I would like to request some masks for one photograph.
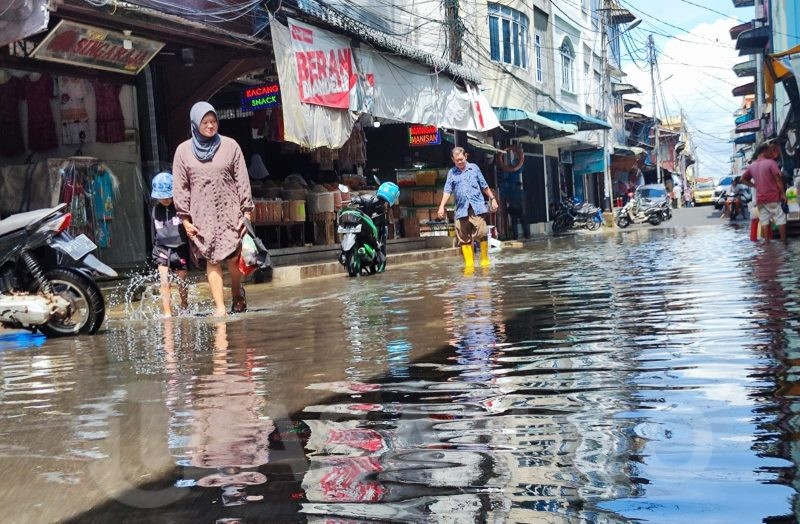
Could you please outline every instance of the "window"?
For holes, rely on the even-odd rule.
[[[541,35],[537,34],[536,33],[534,41],[534,49],[535,59],[536,75],[535,77],[537,82],[543,82],[543,59],[542,40]]]
[[[573,69],[575,57],[575,52],[573,47],[569,38],[565,37],[560,48],[561,59],[562,63],[562,90],[572,93],[575,91],[574,84],[574,78]]]
[[[509,7],[488,3],[489,19],[490,51],[490,58],[494,61],[500,62],[526,69],[528,68],[528,47],[529,43],[528,22],[528,17],[522,13]]]

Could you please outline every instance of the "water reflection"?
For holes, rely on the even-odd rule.
[[[164,321],[164,342],[166,369],[175,371],[170,378],[170,386],[167,391],[167,404],[172,406],[174,415],[170,438],[173,453],[180,457],[189,457],[179,462],[204,470],[213,470],[196,480],[196,485],[205,488],[222,488],[221,501],[224,506],[232,506],[262,500],[260,495],[248,495],[247,487],[266,483],[267,477],[258,471],[246,471],[266,464],[269,460],[269,438],[275,427],[271,419],[264,416],[264,399],[256,394],[256,386],[251,375],[240,371],[252,367],[252,361],[236,362],[230,349],[227,332],[229,326],[224,322],[217,322],[214,327],[213,347],[210,373],[198,376],[182,377],[176,372],[174,348],[173,319]],[[183,394],[179,394],[178,384],[183,382],[182,378],[189,378],[192,386],[183,388]],[[245,348],[245,358],[250,359],[253,352]],[[180,485],[187,488],[192,484],[183,480]]]

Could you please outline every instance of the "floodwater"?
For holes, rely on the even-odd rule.
[[[325,523],[426,522],[797,522],[799,308],[800,245],[754,245],[743,231],[727,226],[629,232],[615,236],[595,235],[542,241],[497,254],[492,269],[463,276],[459,259],[389,268],[386,274],[356,279],[341,277],[304,282],[301,286],[249,288],[250,312],[218,323],[208,317],[138,320],[124,316],[110,320],[101,335],[52,341],[30,335],[2,335],[0,350],[0,522],[170,522],[174,523],[299,522]]]

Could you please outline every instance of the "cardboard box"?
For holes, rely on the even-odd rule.
[[[421,189],[417,188],[413,190],[413,205],[417,206],[426,205],[434,205],[434,189]]]

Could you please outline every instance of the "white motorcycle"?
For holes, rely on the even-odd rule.
[[[93,272],[112,277],[118,274],[90,253],[97,247],[85,234],[74,238],[67,232],[72,215],[65,211],[66,203],[56,207],[16,214],[0,221],[0,324],[9,328],[38,330],[50,337],[96,333],[105,318],[105,305],[103,296],[91,273]]]
[[[646,205],[637,198],[632,198],[621,208],[617,211],[616,218],[616,224],[621,228],[625,228],[632,224],[637,224],[647,222],[655,226],[659,225],[662,221],[662,212],[660,202],[655,204]]]

